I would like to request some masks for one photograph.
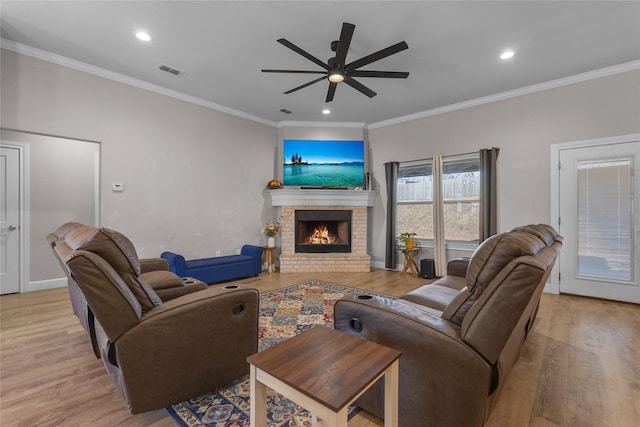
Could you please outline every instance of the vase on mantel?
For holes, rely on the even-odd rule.
[[[275,237],[268,237],[267,242],[267,246],[270,247],[275,247]]]

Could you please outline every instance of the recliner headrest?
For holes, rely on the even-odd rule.
[[[467,272],[466,280],[466,284],[470,293],[474,293],[477,287],[484,289],[493,278],[512,260],[521,256],[530,255],[535,255],[547,245],[539,238],[534,235],[524,231],[513,231],[492,236],[481,244],[472,255]]]
[[[65,240],[72,250],[82,250],[92,252],[102,257],[117,271],[121,274],[132,273],[139,276],[141,268],[137,253],[131,241],[124,235],[116,231],[105,228],[83,227],[79,227],[71,231],[65,236]]]
[[[64,238],[67,234],[75,229],[80,227],[84,227],[84,225],[76,222],[67,222],[56,229],[53,233],[57,238]]]
[[[516,227],[509,231],[522,231],[527,232],[534,235],[538,237],[548,246],[552,244],[558,235],[557,231],[549,225],[545,224],[532,224],[528,225]]]

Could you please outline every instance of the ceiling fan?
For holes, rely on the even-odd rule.
[[[333,100],[337,84],[343,82],[371,98],[377,95],[374,91],[357,81],[353,77],[402,78],[408,78],[409,72],[358,70],[362,67],[409,48],[407,43],[403,41],[371,54],[350,63],[346,64],[346,57],[356,25],[344,22],[341,28],[340,40],[331,42],[331,50],[336,52],[334,57],[328,59],[326,63],[315,57],[284,38],[278,39],[277,42],[299,54],[323,68],[323,71],[296,70],[262,69],[261,72],[275,73],[323,74],[320,77],[283,93],[288,94],[299,90],[326,79],[330,82],[325,102],[329,102]]]

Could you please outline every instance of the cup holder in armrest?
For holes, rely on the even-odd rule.
[[[196,283],[196,281],[190,278],[183,278],[182,280],[183,284],[192,284]]]
[[[355,298],[359,300],[369,300],[373,299],[373,296],[369,295],[361,294],[363,295],[356,295]]]
[[[227,285],[223,286],[223,289],[235,289],[239,288],[239,285]]]

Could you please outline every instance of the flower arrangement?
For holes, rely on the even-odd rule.
[[[279,231],[280,227],[280,223],[279,222],[274,220],[272,223],[265,223],[262,230],[265,235],[269,237],[275,237]]]

